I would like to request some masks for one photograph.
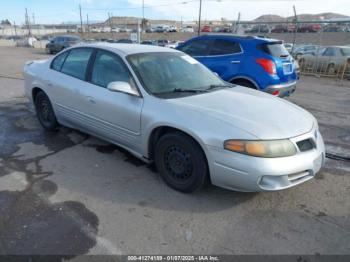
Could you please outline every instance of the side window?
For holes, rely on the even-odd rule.
[[[327,48],[323,54],[323,56],[335,56],[335,49],[333,48]]]
[[[132,77],[127,68],[124,62],[118,56],[105,51],[99,50],[97,52],[95,60],[92,71],[91,80],[92,83],[99,86],[106,87],[109,83],[117,81],[128,82],[133,86]]]
[[[239,43],[225,40],[218,39],[216,40],[215,40],[213,45],[211,46],[210,51],[210,55],[221,55],[236,54],[241,52],[242,51],[240,46]]]
[[[61,71],[62,66],[69,52],[65,52],[61,54],[54,59],[51,65],[51,67],[52,69],[57,71]]]
[[[92,48],[78,48],[70,50],[69,54],[64,63],[62,67],[61,72],[66,74],[77,78],[83,80],[85,79],[85,75],[89,60],[92,52]]]
[[[210,42],[209,40],[195,40],[181,47],[180,50],[190,55],[191,56],[204,56],[208,55]]]

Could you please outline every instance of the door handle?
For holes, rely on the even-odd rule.
[[[229,62],[232,64],[239,64],[241,62],[237,60],[234,60]]]
[[[96,102],[94,98],[90,96],[88,96],[86,97],[89,102],[93,104],[97,103]]]

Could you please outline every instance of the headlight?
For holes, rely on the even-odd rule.
[[[224,148],[231,151],[248,155],[259,157],[271,158],[292,156],[296,153],[296,149],[294,145],[291,141],[287,139],[281,140],[259,140],[255,141],[249,140],[226,140],[224,143]]]

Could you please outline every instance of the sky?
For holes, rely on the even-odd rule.
[[[33,14],[36,23],[51,23],[74,22],[79,21],[79,4],[81,4],[83,20],[86,20],[87,13],[90,21],[105,21],[108,17],[108,11],[116,16],[135,16],[142,17],[142,0],[58,0],[54,1],[46,0],[1,0],[0,15],[0,20],[7,19],[18,24],[23,24],[24,20],[25,8],[27,8],[29,16],[33,21]],[[202,18],[205,20],[211,20],[224,18],[230,20],[236,20],[240,11],[242,20],[251,20],[263,14],[274,14],[284,16],[293,16],[293,5],[295,5],[298,13],[310,13],[314,14],[324,12],[335,12],[350,16],[350,0],[271,0],[267,1],[263,0],[203,0],[202,7]],[[158,19],[181,20],[186,21],[198,19],[199,0],[143,0],[145,8],[144,11],[145,17],[151,19]]]

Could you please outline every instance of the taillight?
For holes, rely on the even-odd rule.
[[[262,58],[258,58],[257,60],[256,58],[256,63],[257,63],[263,67],[266,72],[272,75],[275,75],[276,73],[276,67],[275,63],[271,60]]]
[[[278,90],[276,90],[272,92],[272,95],[277,96],[281,95],[280,94],[280,91]]]

